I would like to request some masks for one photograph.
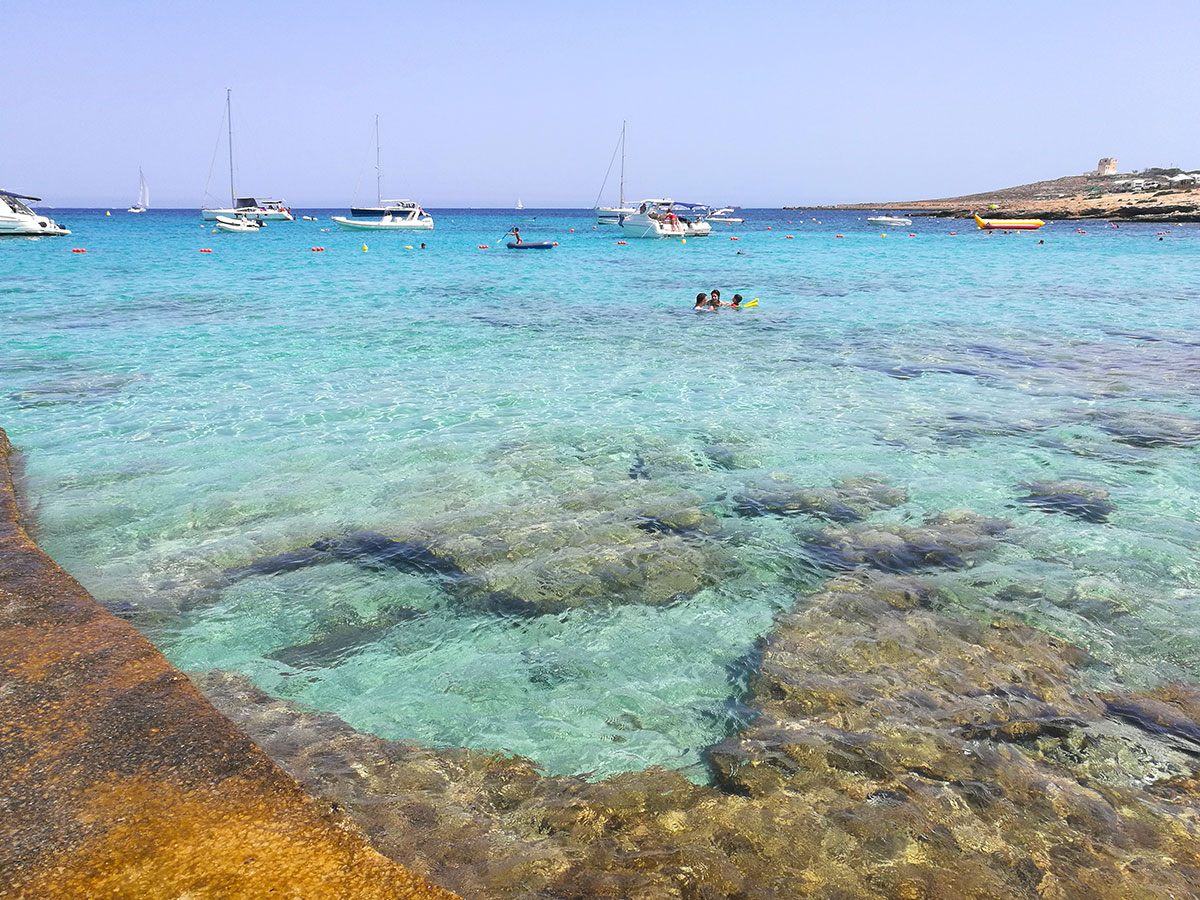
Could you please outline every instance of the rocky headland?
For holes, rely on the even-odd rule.
[[[1175,185],[1168,179],[1180,169],[1150,170],[1165,174],[1077,175],[973,194],[936,199],[845,204],[814,208],[844,210],[880,211],[902,211],[921,216],[968,218],[974,213],[996,218],[1087,219],[1158,222],[1200,222],[1200,184]],[[1142,180],[1147,184],[1136,191],[1127,185],[1133,180]]]

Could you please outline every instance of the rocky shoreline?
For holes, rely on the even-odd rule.
[[[1200,222],[1200,187],[1176,187],[1165,184],[1156,190],[1131,191],[1115,182],[1131,177],[1086,175],[1068,177],[982,193],[939,199],[896,202],[842,204],[816,207],[783,207],[787,209],[809,209],[859,211],[901,211],[913,216],[968,218],[974,213],[997,218],[1040,218],[1044,220],[1106,220],[1123,222],[1174,223]]]

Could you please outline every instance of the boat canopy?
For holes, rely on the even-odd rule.
[[[0,190],[0,196],[15,198],[21,200],[27,200],[35,202],[41,202],[41,198],[18,194],[10,191]]]

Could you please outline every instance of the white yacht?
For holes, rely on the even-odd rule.
[[[232,137],[231,90],[227,89],[227,100],[226,117],[228,125],[228,138],[231,206],[227,208],[205,208],[201,210],[203,221],[215,221],[220,217],[231,219],[242,218],[259,221],[294,221],[294,216],[283,200],[257,199],[253,197],[238,197],[234,187],[234,159]]]
[[[675,202],[670,199],[648,199],[643,201],[634,213],[622,216],[619,223],[625,236],[633,238],[690,237],[708,236],[711,232],[711,227],[705,219],[708,208],[702,205]]]
[[[40,198],[22,195],[0,190],[0,235],[29,236],[58,236],[71,234],[69,230],[50,219],[35,212],[22,201],[40,202]]]
[[[379,207],[357,207],[350,209],[354,216],[364,215],[378,218],[363,218],[359,219],[337,216],[331,218],[341,228],[349,230],[432,230],[434,226],[433,218],[412,200],[390,200],[383,201]]]
[[[726,207],[713,210],[706,218],[709,223],[735,224],[741,224],[745,222],[744,217],[739,217],[732,214],[736,211],[736,207]]]
[[[348,230],[430,230],[434,228],[434,219],[415,202],[407,199],[382,200],[382,172],[380,162],[380,143],[379,116],[375,115],[375,123],[377,202],[375,206],[350,206],[350,217],[333,216],[332,220],[341,228]]]
[[[243,217],[260,221],[295,221],[294,213],[280,200],[247,197],[235,199],[233,206],[226,208],[208,208],[201,211],[204,221],[213,221],[220,217],[232,218]]]
[[[896,216],[882,215],[867,218],[867,222],[874,225],[883,226],[891,226],[895,227],[902,226],[912,226],[912,219]]]
[[[625,147],[626,124],[623,120],[619,143],[621,158],[618,207],[602,207],[598,205],[607,182],[608,171],[597,198],[596,214],[598,224],[619,224],[621,216],[634,214],[638,211],[631,207],[626,206],[624,194]],[[612,159],[608,170],[611,171]]]
[[[134,205],[129,208],[126,212],[133,213],[145,213],[149,208],[149,190],[144,175],[139,165],[139,187],[137,200]]]

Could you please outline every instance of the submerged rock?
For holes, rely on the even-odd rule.
[[[342,537],[322,539],[300,549],[265,557],[224,572],[224,585],[250,577],[267,576],[336,561],[348,562],[370,569],[396,571],[436,580],[458,604],[468,608],[513,614],[557,613],[570,608],[625,603],[664,605],[693,594],[716,580],[732,563],[723,545],[713,538],[722,530],[716,517],[702,508],[700,497],[637,481],[625,485],[574,492],[561,498],[500,507],[478,507],[403,526],[395,537],[366,531]],[[197,597],[212,599],[211,590]]]
[[[859,522],[871,513],[903,504],[908,500],[907,492],[902,488],[895,487],[878,478],[869,476],[841,480],[829,487],[815,488],[804,488],[797,486],[782,476],[771,476],[748,485],[743,493],[735,496],[735,510],[739,515],[752,517],[770,514],[786,516],[805,514],[841,523]]]
[[[846,528],[832,528],[802,536],[806,551],[820,564],[833,569],[851,569],[864,566],[892,573],[909,573],[931,568],[961,569],[968,566],[971,556],[992,549],[1011,524],[1008,520],[985,517],[966,510],[953,510],[927,517],[921,526],[885,525],[859,525]]]
[[[1116,510],[1116,506],[1109,498],[1109,492],[1103,487],[1076,480],[1059,481],[1024,482],[1018,486],[1028,491],[1027,496],[1016,498],[1021,502],[1041,511],[1065,514],[1084,521],[1095,523],[1106,523],[1109,515]]]
[[[1141,448],[1190,447],[1200,443],[1200,420],[1177,414],[1132,409],[1119,412],[1104,412],[1095,414],[1093,418],[1102,430],[1113,436],[1117,442]]]
[[[1091,661],[1083,651],[1033,629],[1007,622],[980,623],[947,617],[938,588],[918,578],[861,572],[835,578],[818,594],[799,598],[750,656],[752,710],[732,718],[743,730],[709,751],[717,782],[704,787],[657,768],[598,781],[542,775],[531,760],[459,749],[434,750],[356,733],[339,720],[268,698],[239,677],[211,673],[199,679],[207,695],[311,790],[344,806],[382,850],[469,897],[721,898],[835,897],[844,900],[908,897],[1005,900],[1015,897],[1116,900],[1194,896],[1200,864],[1200,689],[1182,686],[1139,695],[1087,693],[1076,686],[1076,673]]]

